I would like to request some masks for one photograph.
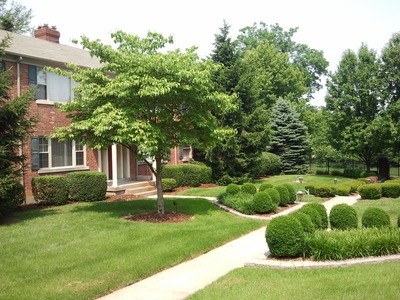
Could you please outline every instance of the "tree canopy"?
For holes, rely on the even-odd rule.
[[[21,34],[28,33],[33,29],[30,26],[30,22],[32,18],[32,10],[27,8],[21,4],[13,1],[9,4],[8,0],[0,0],[0,29]]]
[[[156,164],[156,169],[147,163],[155,175],[158,198],[158,212],[164,213],[164,206],[161,179],[161,161],[169,156],[171,148],[185,144],[201,148],[213,145],[220,135],[215,115],[221,111],[234,109],[232,102],[233,97],[215,91],[211,78],[217,67],[211,60],[201,61],[193,48],[181,52],[180,50],[161,52],[165,46],[173,43],[172,37],[164,37],[160,34],[149,32],[146,39],[120,31],[111,34],[117,47],[102,44],[99,40],[92,41],[83,35],[81,42],[84,48],[89,50],[90,54],[99,58],[103,66],[97,69],[92,68],[86,69],[68,63],[69,71],[58,70],[59,73],[70,76],[80,84],[75,88],[75,100],[60,107],[71,120],[70,126],[56,129],[55,137],[61,139],[76,139],[93,148],[102,149],[114,143],[118,143],[128,148],[139,158],[147,162],[146,157],[154,157]]]

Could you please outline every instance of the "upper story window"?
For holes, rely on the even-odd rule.
[[[28,65],[28,74],[29,86],[36,89],[35,99],[40,100],[46,100],[54,102],[67,102],[73,100],[73,88],[78,85],[71,78],[59,75],[53,72],[49,72],[45,70],[41,67],[33,65]]]

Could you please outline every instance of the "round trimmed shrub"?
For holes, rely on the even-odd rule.
[[[272,184],[268,183],[262,183],[259,187],[258,191],[260,191],[258,192],[264,191],[269,188],[272,188],[273,186]]]
[[[362,226],[367,228],[374,227],[386,227],[390,226],[390,217],[388,213],[380,208],[376,207],[368,207],[364,212],[362,216]]]
[[[284,185],[279,185],[275,187],[274,188],[279,191],[280,197],[280,201],[279,206],[288,206],[286,205],[290,203],[289,193],[287,189]]]
[[[314,225],[316,229],[323,229],[321,217],[318,211],[313,207],[306,205],[305,205],[299,209],[298,212],[301,212],[306,214],[310,216],[311,220]]]
[[[321,225],[320,229],[327,229],[328,227],[328,216],[327,211],[324,205],[320,203],[311,203],[304,205],[314,209],[318,212],[321,218]]]
[[[302,226],[304,232],[308,233],[312,233],[315,232],[316,228],[312,221],[310,216],[309,215],[298,211],[293,214],[293,217],[297,218],[300,222]]]
[[[234,183],[232,183],[228,185],[226,189],[226,193],[231,194],[231,195],[238,194],[241,190],[240,186]]]
[[[241,192],[244,193],[251,194],[249,195],[254,195],[257,191],[257,189],[255,185],[251,183],[244,183],[241,187]]]
[[[267,192],[271,198],[274,204],[275,203],[277,205],[281,204],[280,203],[280,195],[278,191],[274,188],[269,188],[264,191]]]
[[[176,180],[172,178],[162,178],[162,185],[163,191],[170,191],[174,190],[177,186]]]
[[[288,183],[284,183],[283,186],[285,186],[287,188],[289,196],[289,202],[290,204],[295,203],[297,196],[295,188],[290,184]]]
[[[333,206],[330,212],[329,218],[331,227],[333,229],[346,230],[359,227],[358,226],[358,219],[356,210],[354,208],[347,204],[338,204],[334,206]]]
[[[301,255],[303,246],[304,237],[304,233],[303,228],[299,220],[292,216],[280,216],[271,220],[269,224],[266,229],[266,233],[265,234],[269,249],[272,255],[276,257],[297,257]]]
[[[360,186],[358,190],[360,195],[362,199],[380,199],[382,196],[382,189],[381,185],[377,184],[367,184]]]
[[[277,205],[273,202],[271,198],[267,192],[258,192],[254,195],[253,199],[253,203],[254,211],[257,213],[266,213],[275,212],[277,209]]]

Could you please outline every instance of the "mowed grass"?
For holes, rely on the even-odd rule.
[[[156,211],[156,200],[147,199],[123,202],[105,202],[76,204],[42,210],[15,213],[10,220],[0,226],[0,299],[94,299],[140,280],[162,270],[199,255],[242,235],[263,226],[265,222],[238,217],[223,211],[207,200],[199,199],[165,199],[167,211],[175,210],[172,201],[178,202],[178,212],[193,215],[194,219],[186,222],[178,223],[142,223],[123,220],[121,216],[143,212]]]
[[[400,271],[400,262],[388,262],[388,263],[364,265],[338,268],[303,269],[270,269],[259,267],[250,267],[235,269],[209,286],[187,298],[191,300],[222,299],[290,299],[344,299],[348,300],[371,299],[381,299],[390,300],[399,299],[400,291],[400,281],[398,275]]]

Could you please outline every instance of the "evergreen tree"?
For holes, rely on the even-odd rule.
[[[11,85],[9,78],[9,71],[3,69],[0,72],[0,139],[0,218],[13,211],[19,205],[23,202],[24,198],[23,187],[21,183],[21,173],[23,166],[24,157],[18,153],[22,142],[27,135],[34,122],[34,118],[28,116],[29,112],[30,99],[32,99],[32,93],[26,93],[11,100],[8,95]],[[0,56],[4,56],[4,49],[10,44],[10,38],[6,37],[0,44]]]
[[[299,115],[291,105],[289,101],[279,99],[276,103],[271,112],[270,120],[271,132],[270,152],[279,156],[283,164],[283,172],[291,174],[300,173],[305,173],[307,170],[307,154],[309,150],[309,143],[307,139],[307,129],[303,122],[300,120]]]

